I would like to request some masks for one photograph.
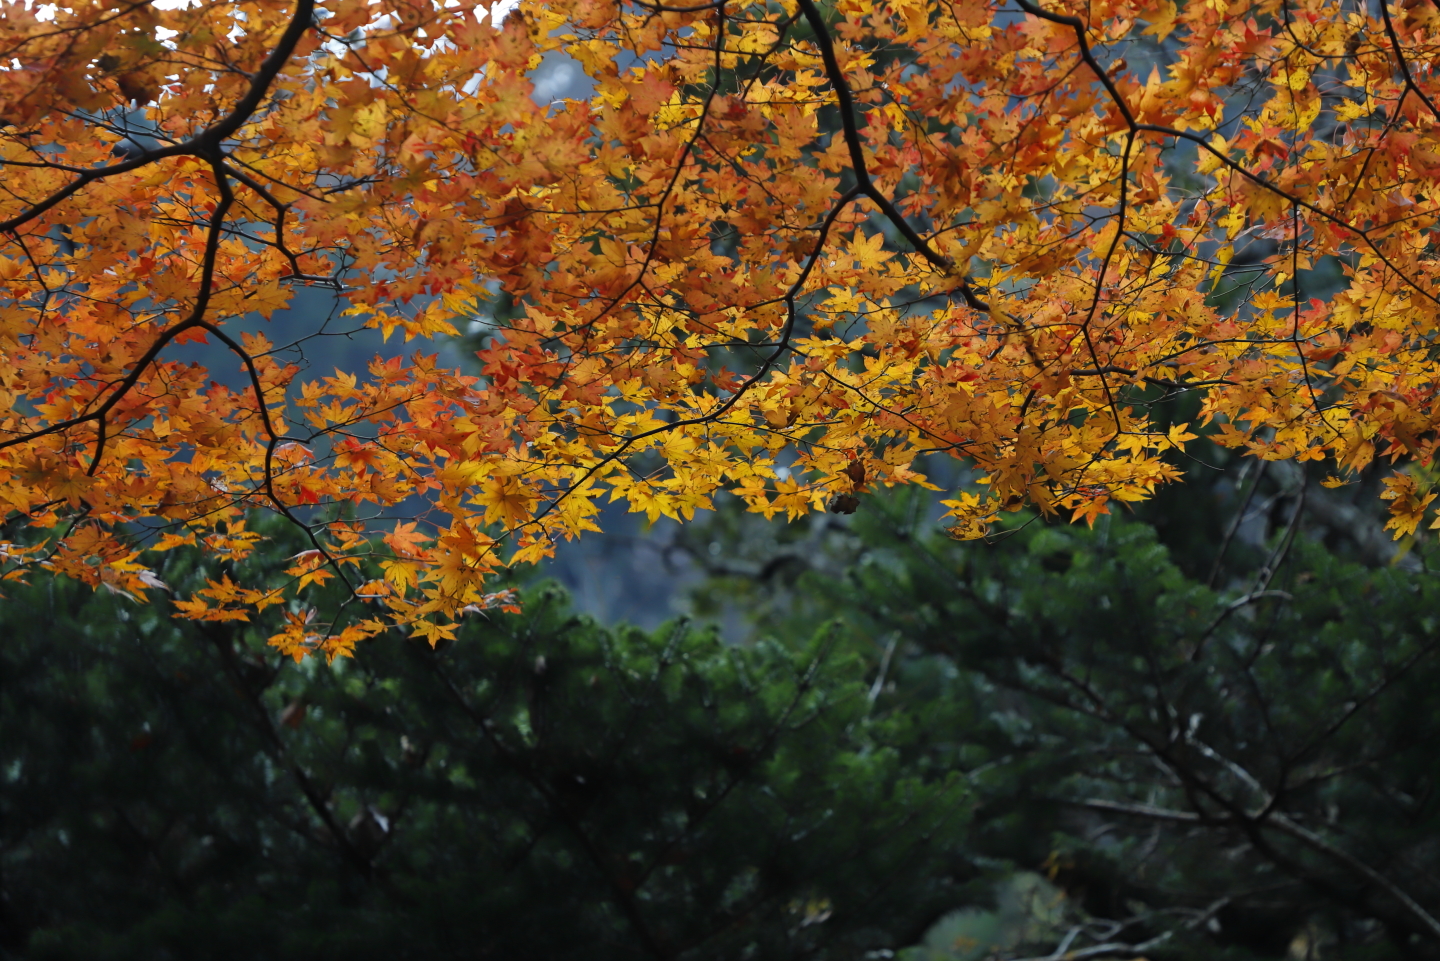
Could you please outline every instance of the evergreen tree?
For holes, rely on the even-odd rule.
[[[0,611],[0,774],[3,778],[4,947],[11,956],[41,959],[507,958],[854,958],[914,941],[932,920],[962,897],[956,886],[974,873],[958,855],[970,790],[947,766],[915,762],[918,730],[907,716],[873,711],[862,661],[836,650],[831,629],[802,644],[726,648],[710,633],[679,622],[653,634],[603,627],[573,613],[555,588],[529,590],[522,614],[473,618],[456,641],[434,650],[420,641],[391,638],[363,644],[354,660],[282,662],[263,648],[268,624],[185,624],[162,610],[58,581],[11,589]],[[163,575],[174,583],[199,574],[180,556]],[[279,545],[252,564],[280,564],[287,549]]]
[[[1010,957],[1080,950],[1080,957],[1282,957],[1436,957],[1440,951],[1440,878],[1434,870],[1440,827],[1434,746],[1440,739],[1433,697],[1440,684],[1440,587],[1415,550],[1404,563],[1369,568],[1336,556],[1304,531],[1303,493],[1266,494],[1287,509],[1269,543],[1236,543],[1235,527],[1219,508],[1245,500],[1244,493],[1193,504],[1187,537],[1210,531],[1206,562],[1172,556],[1150,525],[1113,515],[1090,529],[1023,518],[991,546],[960,544],[935,531],[924,499],[871,497],[853,517],[778,534],[789,542],[752,537],[733,514],[708,529],[724,569],[699,595],[701,609],[739,603],[751,613],[755,634],[784,637],[824,617],[845,625],[839,643],[871,660],[881,711],[910,714],[922,728],[939,706],[964,705],[970,721],[953,756],[980,799],[969,840],[976,862],[1048,873],[1065,894],[1063,915],[1040,925],[1031,910],[991,941],[930,939],[912,958],[980,958],[998,946]],[[939,756],[949,728],[942,723],[910,748]]]

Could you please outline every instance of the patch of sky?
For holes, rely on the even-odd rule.
[[[527,74],[533,85],[532,99],[538,104],[549,104],[564,100],[589,100],[595,88],[595,81],[585,73],[580,62],[561,51],[550,51],[543,55],[541,63]]]

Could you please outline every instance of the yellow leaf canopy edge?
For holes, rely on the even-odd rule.
[[[146,553],[196,543],[216,557],[242,557],[256,547],[245,512],[268,508],[303,526],[312,542],[275,585],[218,580],[177,606],[186,617],[238,620],[275,603],[291,613],[274,643],[288,654],[337,653],[396,623],[435,642],[468,612],[510,600],[487,592],[489,573],[590,529],[607,499],[653,517],[687,518],[727,490],[764,515],[802,516],[877,485],[925,483],[916,458],[943,453],[965,459],[979,481],[946,500],[958,536],[981,537],[1000,513],[1023,505],[1086,520],[1177,477],[1175,453],[1199,428],[1260,458],[1326,461],[1341,476],[1381,458],[1427,462],[1436,450],[1440,110],[1440,20],[1429,4],[1361,11],[1331,0],[1009,0],[1005,3],[843,0],[523,1],[500,21],[471,0],[219,0],[181,7],[65,0],[7,5],[0,26],[0,490],[11,540],[0,546],[5,577],[41,568],[135,595],[159,586]],[[297,362],[310,340],[364,325],[406,342],[447,336],[477,323],[489,328],[469,374],[425,351],[330,375]],[[332,292],[339,306],[321,325],[253,332],[307,286]],[[589,97],[537,103],[533,71],[568,57],[589,78]],[[341,577],[367,613],[325,623],[305,607],[303,592]],[[1406,480],[1389,485],[1397,533],[1415,530],[1434,495]],[[1157,427],[1152,404],[1185,391],[1204,397],[1197,424]],[[228,353],[242,380],[224,386],[184,354],[198,340]],[[502,288],[518,309],[487,313],[483,305]],[[379,520],[419,504],[414,523]],[[384,575],[361,583],[366,557]]]

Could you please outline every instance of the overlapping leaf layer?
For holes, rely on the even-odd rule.
[[[866,486],[925,482],[916,459],[943,453],[966,460],[974,481],[947,499],[957,535],[981,536],[997,513],[1024,505],[1087,519],[1173,479],[1189,429],[1155,427],[1152,404],[1181,392],[1202,392],[1201,418],[1224,442],[1262,457],[1328,461],[1337,480],[1381,457],[1428,461],[1436,446],[1438,284],[1430,237],[1440,209],[1440,121],[1432,72],[1440,25],[1430,5],[1372,9],[1326,0],[1016,0],[1011,3],[838,0],[522,3],[499,23],[473,1],[221,0],[175,10],[112,2],[4,6],[0,79],[0,496],[10,522],[5,562],[12,577],[39,566],[134,594],[158,585],[144,554],[200,539],[222,562],[210,587],[177,603],[189,617],[221,620],[281,602],[293,611],[280,648],[334,654],[395,622],[435,641],[466,611],[496,603],[487,575],[588,530],[607,499],[653,516],[687,517],[726,490],[766,515],[849,508]],[[478,367],[465,374],[431,349],[331,375],[290,360],[339,327],[290,311],[264,336],[235,328],[286,308],[299,286],[334,289],[344,319],[420,343],[484,324]],[[281,511],[313,534],[283,585],[232,583],[222,561],[252,549],[243,515],[255,507]],[[568,55],[594,83],[590,98],[537,103],[531,76]],[[1396,532],[1413,532],[1433,497],[1415,473],[1389,480]],[[228,388],[182,354],[197,339],[228,349],[244,381]],[[337,575],[351,580],[355,600],[346,612],[307,612],[305,586]],[[516,310],[490,310],[499,291]]]

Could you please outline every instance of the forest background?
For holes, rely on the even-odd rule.
[[[1047,957],[1061,947],[1085,957],[1381,958],[1429,957],[1428,906],[1433,904],[1436,591],[1425,540],[1399,554],[1379,515],[1294,473],[1252,467],[1204,472],[1170,496],[1086,528],[1018,516],[1012,534],[988,546],[945,537],[926,493],[866,497],[855,515],[770,522],[733,507],[690,526],[637,532],[565,560],[579,570],[610,564],[610,590],[672,579],[681,617],[653,610],[651,630],[589,617],[540,569],[515,571],[522,613],[493,613],[438,647],[381,637],[338,661],[277,659],[264,642],[272,625],[198,623],[59,579],[13,590],[2,609],[6,952],[22,958],[280,957],[903,958],[913,961]],[[300,535],[274,524],[275,549],[254,553],[236,573],[259,575],[287,564]],[[205,576],[202,556],[181,550],[164,572],[176,584]],[[654,560],[636,576],[613,567],[639,540]]]

